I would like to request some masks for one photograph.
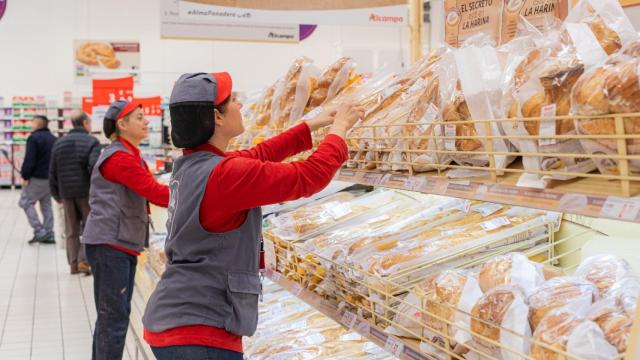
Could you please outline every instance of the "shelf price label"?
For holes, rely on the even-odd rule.
[[[276,270],[277,262],[277,260],[275,248],[275,244],[271,240],[265,239],[263,241],[264,246],[264,250],[265,264],[266,269]]]
[[[385,343],[385,347],[384,348],[390,353],[399,358],[402,354],[404,350],[404,344],[398,340],[391,336],[389,336],[386,341]]]
[[[629,221],[635,221],[640,211],[640,199],[630,199],[619,197],[609,196],[601,208],[601,215],[605,217]]]
[[[352,329],[355,325],[357,320],[357,316],[353,313],[349,311],[345,311],[342,316],[341,321],[341,323],[347,327],[348,329]]]

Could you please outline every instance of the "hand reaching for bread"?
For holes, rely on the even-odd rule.
[[[339,136],[343,138],[346,136],[347,131],[351,129],[355,124],[359,120],[363,118],[365,114],[365,110],[363,106],[352,104],[343,104],[338,107],[333,124],[329,132],[330,134],[334,134]]]

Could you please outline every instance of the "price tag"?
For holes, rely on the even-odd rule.
[[[341,323],[347,327],[347,328],[352,329],[355,325],[357,320],[357,316],[353,313],[349,311],[345,311],[342,316],[341,321]]]
[[[556,110],[557,112],[556,104],[546,105],[547,106],[542,107],[541,112],[541,118],[539,130],[539,134],[541,138],[539,140],[539,145],[542,146],[555,145],[558,139],[552,138],[545,138],[543,137],[554,136],[556,135]]]
[[[609,196],[601,208],[601,215],[604,217],[630,221],[635,221],[640,213],[640,199],[630,199],[619,197]]]
[[[445,124],[445,136],[456,136],[456,125],[454,124]],[[445,149],[449,151],[456,151],[456,139],[446,139],[445,142]]]
[[[302,120],[307,121],[311,120],[315,118],[323,112],[324,110],[322,106],[315,108],[306,114],[302,119]]]
[[[484,217],[486,217],[496,212],[501,209],[502,209],[503,206],[498,204],[490,203],[486,203],[474,208],[474,212],[475,211],[479,213]]]
[[[266,269],[270,269],[275,271],[277,268],[277,258],[275,249],[275,245],[271,240],[265,239],[263,241],[264,248],[264,252],[265,264]]]
[[[404,350],[404,344],[401,342],[390,336],[389,336],[385,344],[385,350],[386,350],[395,356],[399,358],[402,354]]]
[[[361,335],[357,333],[353,332],[344,335],[340,337],[340,340],[345,341],[358,341],[362,339]]]
[[[480,224],[482,228],[486,231],[489,231],[494,230],[506,225],[510,224],[509,218],[505,217],[499,217],[488,221],[486,221]]]
[[[356,326],[356,330],[361,334],[369,334],[370,332],[370,325],[366,322],[363,321],[363,322],[358,323]]]

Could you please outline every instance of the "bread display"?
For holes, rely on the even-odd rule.
[[[634,276],[630,276],[617,281],[611,288],[607,294],[607,297],[614,300],[618,308],[626,312],[628,316],[632,317],[636,315],[637,306],[640,301],[640,279]]]
[[[640,41],[634,41],[620,53],[610,56],[605,64],[595,68],[583,75],[576,84],[572,94],[572,105],[574,113],[580,115],[603,115],[623,113],[632,113],[640,111],[640,59],[638,55],[640,47]],[[613,118],[576,119],[576,126],[580,135],[591,135],[598,136],[618,134]],[[589,154],[606,154],[617,155],[618,151],[616,139],[581,139],[582,145]],[[618,159],[594,159],[600,172],[604,174],[619,175]],[[640,117],[626,117],[623,122],[624,134],[640,134]],[[634,155],[640,153],[640,139],[630,139],[626,141],[628,155]],[[630,170],[635,173],[640,172],[640,160],[629,160]]]
[[[486,292],[496,287],[506,285],[511,285],[520,287],[525,292],[535,288],[542,284],[544,280],[544,275],[539,267],[525,256],[519,253],[512,253],[496,257],[482,264],[479,271],[479,283],[482,290]]]
[[[599,292],[600,296],[605,297],[615,283],[625,278],[633,275],[631,265],[625,260],[613,255],[595,255],[584,260],[576,270],[574,275],[589,281],[595,285]]]
[[[308,109],[312,109],[322,105],[327,101],[331,100],[343,89],[349,86],[359,78],[354,69],[354,64],[352,59],[348,57],[342,57],[332,64],[330,65],[324,70],[310,96],[307,106]]]
[[[317,70],[309,59],[303,57],[296,59],[274,93],[271,115],[271,127],[277,131],[282,131],[301,119],[317,80]]]
[[[557,308],[566,307],[573,309],[578,312],[587,312],[598,295],[597,289],[593,284],[580,278],[574,277],[556,277],[544,283],[533,291],[528,297],[528,301],[530,308],[530,322],[533,330],[537,330],[538,326],[541,321],[548,313]]]
[[[495,288],[484,294],[476,303],[471,312],[471,324],[472,338],[478,346],[491,352],[498,350],[502,347],[487,340],[500,344],[505,347],[501,352],[504,359],[513,359],[517,358],[516,354],[509,353],[507,346],[525,354],[529,353],[529,345],[525,344],[524,337],[532,335],[527,319],[528,307],[525,303],[525,296],[519,287],[504,286]]]
[[[603,332],[607,341],[616,348],[619,353],[626,352],[630,337],[633,323],[633,319],[622,309],[617,305],[615,299],[606,299],[595,303],[588,313],[588,318],[599,326]]]
[[[534,340],[531,350],[531,358],[545,360],[563,360],[567,358],[558,351],[566,352],[577,358],[594,359],[610,359],[619,355],[616,349],[607,342],[603,333],[597,324],[568,309],[561,308],[547,314],[540,322],[533,335]]]

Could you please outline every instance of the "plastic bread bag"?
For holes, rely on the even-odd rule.
[[[576,130],[572,119],[556,119],[557,116],[565,116],[570,114],[570,101],[572,88],[584,70],[584,66],[576,55],[573,46],[557,41],[557,33],[553,33],[546,38],[541,47],[532,48],[527,56],[517,66],[512,84],[512,101],[508,108],[508,118],[519,118],[540,117],[541,121],[534,120],[526,121],[517,120],[503,124],[503,128],[506,134],[512,136],[539,136],[539,139],[512,139],[513,143],[520,152],[537,154],[554,153],[576,154],[575,157],[560,156],[523,156],[523,163],[525,170],[538,171],[553,171],[558,173],[541,175],[532,172],[523,174],[519,181],[519,185],[531,187],[546,187],[551,180],[570,180],[573,176],[561,174],[563,172],[588,173],[595,169],[595,164],[590,159],[580,156],[585,152],[577,139],[557,139],[548,137],[558,135],[576,135]]]
[[[501,255],[485,262],[480,266],[479,273],[479,283],[482,290],[486,292],[498,286],[509,285],[519,286],[525,293],[536,288],[544,282],[544,275],[541,268],[531,261],[521,253],[510,253],[505,255]]]
[[[611,288],[619,281],[625,278],[633,276],[633,271],[630,264],[625,260],[614,255],[594,255],[582,261],[576,270],[574,276],[582,278],[594,284],[597,288],[601,297],[605,297]]]
[[[581,0],[572,10],[566,20],[564,26],[580,58],[587,68],[601,64],[606,60],[607,55],[611,55],[621,48],[638,39],[638,35],[631,22],[626,15],[618,0]]]
[[[582,315],[586,315],[594,300],[598,299],[597,288],[591,283],[581,278],[567,276],[554,278],[544,283],[533,291],[528,297],[528,301],[530,308],[530,322],[533,330],[537,329],[539,323],[548,313],[555,309],[560,308],[565,306]]]
[[[619,281],[614,284],[608,293],[606,297],[614,299],[618,307],[627,313],[628,316],[632,317],[636,315],[638,302],[640,301],[640,279],[634,276],[630,276]]]
[[[504,8],[502,14],[501,39],[501,44],[508,43],[518,36],[518,26],[522,18],[540,31],[545,32],[551,27],[550,24],[562,22],[566,17],[568,12],[568,0],[504,0]]]
[[[526,298],[520,286],[499,286],[485,293],[474,305],[471,312],[472,316],[470,326],[473,342],[469,347],[491,355],[499,359],[509,360],[522,358],[521,354],[528,355],[530,351],[530,344],[531,330],[528,319],[529,308],[526,302]],[[487,339],[502,344],[500,346],[490,343]],[[470,351],[477,355],[479,352]]]
[[[350,57],[343,57],[326,67],[320,76],[316,85],[309,99],[307,106],[308,109],[313,109],[322,105],[326,102],[331,100],[342,90],[356,82],[360,78],[355,69],[355,62]]]
[[[640,111],[640,39],[632,42],[620,52],[610,56],[604,65],[593,68],[582,76],[575,85],[572,95],[572,111],[578,115],[604,115],[622,113],[634,113]],[[579,134],[599,136],[618,134],[613,117],[604,118],[576,119],[575,123]],[[613,139],[580,139],[587,154],[605,154],[618,155],[617,141]],[[600,158],[594,159],[600,173],[619,176],[620,172],[617,159]],[[624,117],[623,121],[624,131],[627,135],[640,134],[640,117]],[[628,139],[626,142],[628,155],[634,155],[640,154],[640,139]],[[631,159],[629,163],[630,171],[634,173],[640,173],[640,161]]]
[[[296,59],[285,76],[283,81],[274,93],[273,103],[271,115],[271,124],[272,128],[278,131],[282,131],[302,118],[305,108],[317,79],[319,69],[313,65],[311,60],[303,57]]]
[[[633,322],[633,318],[617,305],[615,298],[607,298],[594,303],[588,314],[588,319],[596,323],[600,327],[604,334],[607,341],[616,348],[619,353],[625,353],[629,344]]]
[[[463,345],[468,343],[471,339],[471,333],[467,330],[470,326],[472,309],[483,294],[473,273],[461,270],[447,270],[440,273],[434,282],[434,291],[427,297],[423,311],[424,316],[423,320],[427,326],[424,330],[423,337],[433,342],[443,343],[442,333],[447,338],[450,345],[454,350],[457,344]],[[455,323],[457,327],[450,324]]]
[[[489,125],[489,133],[484,122],[457,124],[447,124],[448,121],[489,120],[502,117],[501,103],[502,95],[502,86],[501,82],[503,70],[495,48],[489,45],[486,38],[479,36],[471,39],[462,47],[444,55],[442,59],[435,68],[435,72],[440,80],[440,91],[442,98],[442,115],[444,123],[442,133],[446,136],[456,136],[464,138],[444,140],[444,146],[446,151],[455,151],[450,157],[457,163],[464,166],[485,167],[489,165],[489,156],[485,154],[466,153],[487,150],[487,139],[482,137],[493,135],[501,135],[502,133],[497,123],[492,121]],[[511,156],[495,155],[496,165],[498,173],[516,158]],[[510,144],[503,139],[492,139],[494,151],[499,152],[509,152]],[[464,171],[449,171],[449,176],[459,177]],[[481,138],[468,138],[477,136]]]
[[[567,359],[560,351],[565,352],[579,359],[592,360],[602,360],[616,358],[619,354],[614,347],[608,343],[603,332],[597,324],[585,318],[583,313],[573,311],[571,307],[556,309],[549,313],[541,320],[539,325],[535,330],[533,336],[534,341],[531,348],[531,355],[534,359],[557,360]]]

